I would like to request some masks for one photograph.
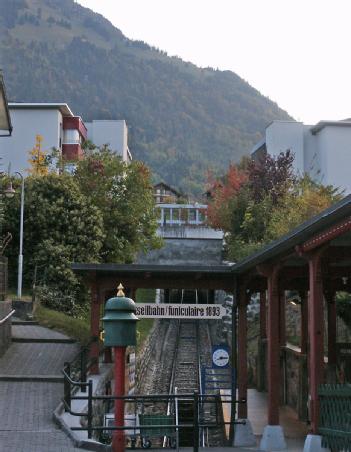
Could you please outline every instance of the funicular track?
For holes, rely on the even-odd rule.
[[[207,321],[202,322],[194,320],[174,320],[177,324],[177,336],[170,385],[170,393],[187,394],[192,394],[196,391],[201,394],[205,394],[205,388],[202,388],[201,367],[210,365],[211,359],[211,337]],[[193,402],[180,399],[177,406],[177,419],[179,424],[193,424],[194,418],[194,409]],[[204,446],[221,444],[221,433],[214,429],[203,429],[200,434],[200,446]],[[216,417],[215,411],[216,407],[211,403],[200,403],[199,415],[203,422],[213,422]],[[179,428],[179,445],[183,447],[193,445],[193,433],[192,429],[186,428]],[[187,291],[183,290],[181,293],[181,303],[197,303],[199,298],[198,291]],[[169,412],[173,409],[168,407]]]
[[[149,385],[145,389],[153,393],[160,394],[192,394],[196,391],[200,394],[205,394],[205,388],[202,388],[201,370],[202,366],[207,367],[211,365],[211,335],[208,321],[171,319],[173,320],[161,320],[157,330],[158,344],[157,351],[154,355],[152,371],[148,374]],[[145,406],[145,413],[173,416],[177,424],[194,424],[194,407],[193,400],[185,400],[180,397],[176,403],[173,398],[168,404],[163,405],[159,403]],[[211,428],[200,429],[200,447],[222,445],[223,436],[221,429]],[[171,293],[171,303],[177,303],[192,304],[201,303],[201,295],[195,291],[182,290]],[[212,403],[200,403],[199,410],[199,421],[212,423],[216,421],[216,406]],[[193,428],[182,427],[178,430],[179,447],[193,446]],[[152,447],[167,447],[176,445],[175,438],[164,437],[160,443],[157,439],[152,439]],[[214,395],[215,391],[209,393]]]
[[[198,324],[194,321],[178,320],[177,343],[173,364],[170,386],[170,393],[187,394],[191,394],[195,391],[199,391],[200,381],[199,369],[200,365],[199,340],[199,329]],[[193,423],[194,409],[192,402],[188,400],[181,400],[181,398],[173,409],[176,412],[178,424],[182,424]],[[187,428],[179,428],[179,446],[193,446],[193,439],[192,430]]]

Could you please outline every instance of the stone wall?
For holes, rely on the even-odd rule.
[[[300,420],[307,420],[308,413],[307,412],[308,388],[307,371],[307,360],[306,355],[302,354],[298,347],[289,346],[281,347],[280,360],[281,378],[280,391],[280,399],[281,405],[288,405],[296,411]],[[267,341],[259,339],[258,344],[257,367],[257,375],[256,386],[259,391],[267,391]]]
[[[2,324],[0,324],[0,356],[2,356],[5,352],[9,346],[11,342],[11,318],[10,318]],[[11,312],[11,302],[9,301],[0,301],[0,320],[2,319]]]
[[[282,358],[284,362],[284,368],[285,389],[284,402],[291,407],[297,411],[298,401],[299,382],[300,362],[300,354],[295,352],[289,348],[285,348],[282,354]]]
[[[2,301],[6,300],[7,295],[8,275],[8,259],[4,256],[0,256],[0,301]]]
[[[150,364],[151,359],[154,354],[159,337],[159,320],[155,320],[152,330],[146,340],[142,348],[137,351],[136,362],[136,393],[139,394],[142,392],[143,387]]]
[[[201,265],[199,264],[216,265],[222,263],[222,253],[223,243],[221,239],[193,239],[169,238],[164,240],[164,245],[161,249],[149,251],[147,254],[143,254],[138,257],[138,264],[153,264],[176,265]]]

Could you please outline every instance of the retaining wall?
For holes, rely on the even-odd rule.
[[[10,318],[2,324],[0,324],[0,356],[2,356],[5,352],[11,343],[11,318]],[[2,319],[11,312],[12,308],[11,307],[11,302],[9,301],[0,301],[0,320]]]

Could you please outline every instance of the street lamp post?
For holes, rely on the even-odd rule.
[[[19,175],[21,179],[21,196],[20,219],[20,242],[19,246],[18,267],[18,277],[17,294],[18,298],[22,298],[22,290],[23,268],[23,232],[24,210],[24,178],[22,174],[18,172],[14,173],[18,175]]]
[[[24,179],[23,175],[19,172],[15,172],[21,179],[21,193],[20,216],[20,241],[19,245],[18,268],[18,276],[17,293],[17,297],[20,298],[22,297],[22,290],[23,268],[23,233],[24,211]],[[5,195],[9,198],[12,198],[16,192],[13,188],[11,180],[10,180],[9,184],[5,191]]]

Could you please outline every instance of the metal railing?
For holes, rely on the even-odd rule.
[[[322,436],[322,445],[329,448],[333,451],[351,451],[351,384],[325,384],[320,386],[318,392],[320,403],[320,411],[319,432]]]
[[[89,357],[91,344],[99,340],[95,337],[90,340],[88,344],[81,346],[79,351],[73,358],[70,362],[65,362],[64,365],[63,374],[69,378],[64,378],[64,388],[65,400],[68,401],[69,399],[69,395],[74,388],[80,385],[82,392],[86,392],[87,382],[87,378],[88,372],[92,365],[95,364],[95,360]]]
[[[93,436],[93,432],[114,431],[118,430],[140,432],[141,436],[145,430],[159,432],[161,437],[165,429],[173,431],[178,443],[178,435],[175,433],[181,429],[193,429],[193,451],[198,452],[200,440],[200,433],[201,429],[210,428],[215,428],[226,425],[237,424],[238,421],[225,422],[218,413],[221,402],[219,394],[213,395],[200,394],[196,391],[192,394],[177,394],[136,395],[119,397],[111,395],[93,395],[93,386],[92,379],[86,382],[76,381],[72,380],[66,370],[63,370],[65,385],[65,390],[63,402],[66,411],[75,416],[84,417],[87,419],[86,426],[76,427],[70,427],[74,431],[86,431],[90,440]],[[135,418],[141,415],[145,412],[145,407],[154,407],[156,403],[166,404],[170,403],[177,405],[179,401],[187,401],[193,405],[193,422],[180,423],[176,415],[171,417],[173,423],[143,424],[139,424],[132,427],[129,425],[122,426],[98,425],[93,425],[93,405],[95,401],[105,401],[109,402],[122,399],[124,403],[128,403],[129,411],[134,411]],[[205,404],[211,403],[215,405],[216,415],[213,422],[200,420],[205,418],[200,413],[202,406]],[[72,410],[72,402],[78,400],[87,401],[87,410],[83,413],[79,413]],[[89,388],[87,395],[72,395],[71,387]],[[230,396],[226,396],[226,403],[246,403],[246,399],[239,400],[235,400]],[[157,420],[157,415],[153,415]],[[130,409],[133,405],[134,410]]]
[[[4,323],[12,317],[12,315],[17,311],[13,310],[8,314],[4,317],[4,318],[0,320],[0,325]]]

